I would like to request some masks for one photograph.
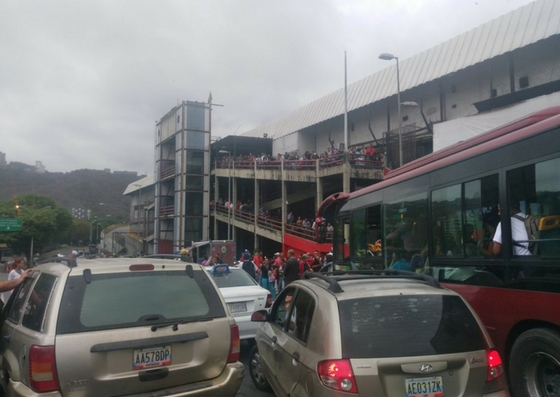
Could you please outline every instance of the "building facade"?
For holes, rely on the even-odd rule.
[[[155,178],[154,253],[172,253],[197,241],[209,239],[209,217],[210,131],[210,103],[184,101],[171,110],[156,123],[155,154]]]
[[[538,0],[407,59],[401,60],[391,55],[388,67],[349,86],[332,93],[271,122],[237,136],[225,137],[211,144],[211,103],[181,102],[156,123],[153,219],[153,253],[171,253],[196,241],[210,239],[235,239],[239,255],[245,249],[262,251],[267,255],[292,248],[298,252],[329,251],[332,246],[327,228],[321,236],[313,225],[318,207],[329,195],[357,190],[382,180],[386,171],[541,109],[560,103],[560,3],[554,0]]]

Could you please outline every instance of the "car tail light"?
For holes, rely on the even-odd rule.
[[[230,328],[230,350],[227,362],[229,363],[238,361],[240,356],[240,340],[239,329],[237,325],[232,325]]]
[[[56,367],[54,346],[42,346],[32,345],[29,350],[29,371],[30,387],[37,392],[46,392],[59,390],[58,380]]]
[[[487,350],[486,354],[487,358],[488,368],[487,377],[487,381],[492,381],[500,377],[504,372],[502,360],[499,354],[496,350]]]
[[[346,360],[328,360],[319,362],[317,366],[317,372],[322,383],[327,387],[335,390],[352,393],[358,393],[358,391],[350,360],[344,359]]]
[[[268,294],[266,303],[265,308],[267,308],[271,307],[273,303],[273,299],[271,294]]]

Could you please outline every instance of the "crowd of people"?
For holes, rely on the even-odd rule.
[[[280,168],[282,162],[286,162],[285,167],[289,169],[314,168],[317,160],[319,160],[319,166],[326,167],[342,164],[344,151],[339,149],[333,145],[320,153],[308,151],[301,153],[298,151],[285,152],[284,154],[279,153],[275,156],[271,154],[263,153],[259,155],[250,154],[238,155],[234,157],[224,156],[219,159],[218,164],[218,168],[228,168],[232,162],[236,168],[252,168],[256,161],[257,165],[269,168]],[[382,166],[383,155],[377,152],[372,143],[368,145],[356,145],[349,148],[348,153],[348,159],[350,164],[362,166]]]
[[[324,267],[332,263],[332,252],[323,256],[317,249],[313,254],[309,253],[303,253],[297,258],[293,249],[287,251],[286,255],[282,252],[276,252],[272,258],[263,255],[261,251],[256,252],[252,255],[246,250],[240,259],[242,263],[242,268],[261,285],[265,288],[269,290],[273,298],[286,286],[292,282],[302,278],[305,272],[319,272]]]
[[[287,220],[288,230],[292,230],[300,234],[306,235],[310,237],[315,237],[317,230],[317,225],[316,220],[311,221],[309,218],[298,216],[296,217],[291,210],[287,216]],[[332,239],[332,236],[334,229],[333,225],[327,221],[326,230],[326,235],[327,239]]]

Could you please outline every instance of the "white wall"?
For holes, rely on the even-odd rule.
[[[434,151],[442,149],[458,142],[463,141],[502,125],[548,107],[560,105],[560,92],[536,98],[514,105],[494,111],[456,119],[434,125]]]

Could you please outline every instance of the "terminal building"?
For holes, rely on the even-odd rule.
[[[387,68],[317,100],[278,119],[237,136],[229,136],[210,143],[211,104],[186,102],[170,111],[156,126],[156,170],[155,175],[153,252],[167,253],[201,239],[235,239],[238,250],[261,250],[266,255],[291,248],[299,252],[318,250],[328,252],[332,246],[328,232],[320,237],[312,226],[319,203],[334,193],[354,191],[382,180],[386,172],[430,153],[547,107],[560,104],[560,3],[554,0],[538,0],[407,59],[400,60],[397,54],[381,54],[380,58],[388,60]],[[140,219],[131,219],[131,226],[140,224]],[[128,194],[137,194],[129,185]]]

